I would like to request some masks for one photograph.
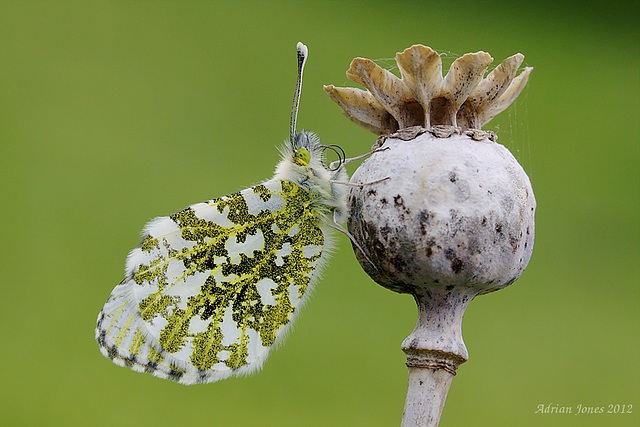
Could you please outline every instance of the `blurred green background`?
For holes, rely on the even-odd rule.
[[[538,202],[536,244],[532,261],[520,280],[505,290],[476,299],[467,310],[462,331],[471,357],[452,382],[441,426],[638,426],[640,409],[639,246],[639,15],[637,2],[538,2],[268,2],[69,2],[0,1],[0,168],[2,297],[0,301],[0,425],[79,425],[388,426],[400,424],[406,388],[406,369],[400,343],[412,331],[417,315],[412,298],[375,286],[358,266],[347,239],[342,237],[331,264],[285,345],[272,356],[259,375],[189,388],[117,367],[100,355],[93,337],[95,318],[112,288],[121,280],[126,253],[138,243],[139,230],[150,217],[172,213],[190,204],[235,191],[270,177],[279,156],[275,148],[287,136],[295,76],[295,43],[300,40],[310,46],[298,126],[318,133],[325,143],[340,144],[349,155],[364,153],[375,136],[349,122],[322,91],[322,84],[350,85],[344,73],[353,57],[363,55],[390,67],[394,53],[419,42],[447,54],[446,63],[469,51],[486,50],[499,62],[518,51],[525,55],[525,65],[536,67],[527,88],[513,106],[488,125],[521,162],[531,178]],[[569,406],[633,405],[632,414],[536,415],[539,404]]]

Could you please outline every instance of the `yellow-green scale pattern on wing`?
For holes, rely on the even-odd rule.
[[[317,209],[313,207],[313,198],[306,189],[290,181],[270,181],[261,185],[187,208],[169,217],[159,218],[148,225],[143,243],[130,254],[128,264],[133,262],[129,276],[112,293],[112,312],[126,304],[128,298],[133,307],[120,311],[129,318],[110,323],[121,325],[110,331],[101,313],[98,327],[104,330],[103,341],[115,343],[109,354],[116,362],[153,373],[161,368],[170,379],[179,380],[185,371],[199,373],[201,381],[210,381],[205,374],[210,371],[230,372],[254,363],[261,364],[273,344],[289,323],[313,276],[322,253],[324,241]],[[117,305],[119,297],[123,302]]]

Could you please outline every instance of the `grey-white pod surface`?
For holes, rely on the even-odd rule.
[[[522,274],[532,255],[534,236],[535,197],[527,174],[507,148],[496,142],[491,132],[473,131],[461,132],[451,127],[443,133],[416,127],[404,129],[383,139],[379,150],[364,161],[351,178],[352,183],[364,184],[388,177],[385,181],[369,185],[351,187],[348,200],[350,215],[347,228],[362,246],[371,262],[356,248],[355,253],[363,269],[379,284],[397,292],[424,295],[437,290],[463,292],[471,297],[500,289],[512,283]]]

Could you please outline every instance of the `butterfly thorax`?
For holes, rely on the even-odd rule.
[[[317,136],[311,132],[303,131],[296,133],[293,144],[288,143],[281,149],[282,159],[278,165],[273,180],[290,181],[300,186],[309,192],[313,201],[308,208],[324,222],[333,222],[334,211],[338,218],[342,218],[346,211],[346,186],[342,184],[336,184],[335,181],[344,182],[349,180],[348,175],[343,165],[339,165],[336,170],[330,170],[323,162],[323,155],[324,147]]]

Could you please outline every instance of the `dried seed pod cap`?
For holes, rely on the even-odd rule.
[[[402,78],[398,77],[367,59],[355,58],[346,74],[349,79],[364,86],[367,90],[337,87],[330,85],[324,86],[325,91],[342,109],[345,115],[358,124],[379,135],[387,135],[397,130],[413,126],[431,127],[437,125],[446,125],[468,129],[480,129],[515,100],[527,83],[532,67],[526,67],[516,78],[516,73],[524,58],[520,53],[507,58],[484,78],[485,71],[494,59],[486,52],[467,53],[454,61],[446,76],[442,77],[442,62],[440,56],[430,48],[422,45],[415,45],[396,55],[396,59]]]

